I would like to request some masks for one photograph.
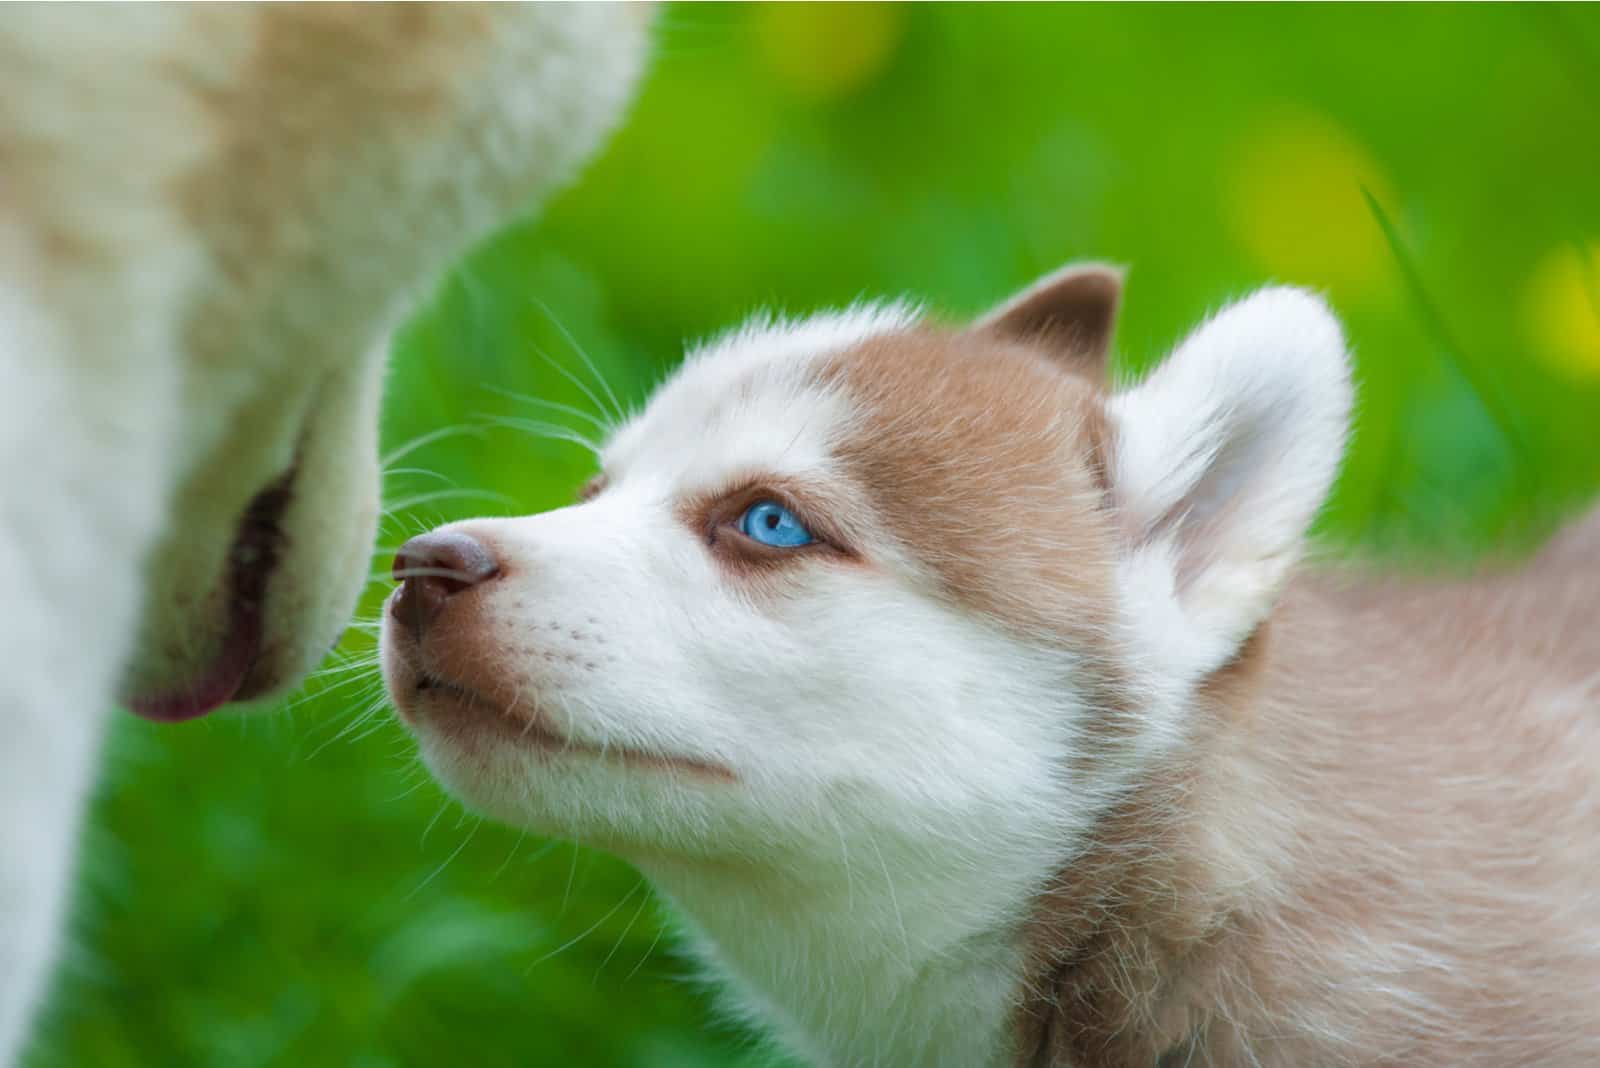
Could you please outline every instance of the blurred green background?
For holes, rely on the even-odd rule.
[[[911,293],[951,317],[977,311],[1062,261],[1092,256],[1131,265],[1118,362],[1129,372],[1147,366],[1211,308],[1269,280],[1320,287],[1345,317],[1362,381],[1359,432],[1322,533],[1333,544],[1366,552],[1447,556],[1530,537],[1600,484],[1600,10],[1574,7],[793,7],[677,7],[664,13],[655,70],[623,131],[587,175],[538,219],[507,229],[469,258],[400,335],[387,405],[385,449],[395,452],[383,546],[445,518],[560,506],[592,469],[585,450],[495,424],[496,417],[545,418],[497,390],[520,391],[593,412],[580,344],[625,402],[638,402],[693,339],[767,304],[798,312],[870,295]],[[611,859],[481,822],[440,794],[381,705],[368,630],[353,629],[336,663],[280,715],[224,716],[173,728],[120,716],[84,848],[75,934],[28,1066],[137,1065],[749,1065],[770,1063],[748,1037],[719,1021],[635,873]],[[387,585],[376,582],[361,610],[370,620]]]

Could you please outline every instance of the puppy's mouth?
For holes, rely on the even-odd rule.
[[[600,749],[574,740],[546,726],[541,715],[514,715],[467,688],[426,672],[418,673],[413,689],[413,699],[446,703],[469,714],[475,720],[481,720],[485,726],[492,726],[515,737],[517,741],[537,748],[561,752],[585,752],[599,755]]]
[[[270,685],[251,678],[262,652],[264,604],[267,588],[281,556],[284,540],[280,522],[291,499],[292,470],[257,494],[244,509],[228,558],[226,630],[216,655],[203,669],[185,683],[167,690],[133,698],[127,703],[132,712],[156,721],[175,722],[200,717],[231,701],[248,699],[270,689]]]
[[[472,690],[422,670],[418,673],[411,689],[409,704],[434,706],[418,710],[437,720],[447,720],[455,727],[465,717],[477,728],[491,731],[507,741],[554,755],[574,755],[618,762],[628,766],[679,770],[699,777],[733,782],[736,777],[728,767],[697,758],[580,741],[549,726],[536,708],[527,715],[503,708]]]

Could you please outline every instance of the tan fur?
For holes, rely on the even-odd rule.
[[[1594,994],[1600,989],[1600,941],[1595,876],[1600,867],[1600,522],[1592,516],[1523,571],[1456,583],[1397,582],[1310,574],[1291,586],[1266,633],[1230,671],[1185,748],[1127,800],[1039,903],[1029,934],[1033,962],[1019,1019],[1019,1065],[1589,1064],[1600,1056]]]
[[[1095,504],[1100,496],[1091,462],[1103,413],[1092,385],[1051,365],[1034,348],[980,336],[930,331],[877,337],[835,359],[826,372],[842,378],[864,416],[860,427],[837,450],[848,480],[859,487],[914,557],[935,569],[941,590],[967,608],[1028,628],[1036,636],[1083,641],[1103,631],[1110,590],[1111,543]]]

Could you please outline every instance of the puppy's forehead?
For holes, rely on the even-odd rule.
[[[1103,630],[1110,591],[1114,543],[1100,475],[1108,433],[1101,387],[1062,368],[1044,352],[973,331],[942,331],[917,327],[882,333],[821,361],[822,375],[848,396],[853,416],[832,448],[837,464],[879,516],[879,523],[936,577],[943,591],[970,608],[1035,632],[1077,640]]]
[[[821,362],[871,337],[908,328],[916,320],[916,311],[905,304],[857,308],[795,322],[757,319],[691,352],[680,369],[655,393],[645,411],[616,434],[603,452],[603,464],[612,475],[657,481],[680,491],[702,489],[734,470],[781,475],[822,475],[829,471],[830,446],[851,413],[838,385],[820,372]]]
[[[849,528],[893,541],[893,559],[911,561],[943,594],[967,607],[1034,632],[1077,639],[1104,629],[1115,547],[1100,478],[1107,435],[1102,388],[1068,371],[1044,352],[978,330],[954,331],[922,326],[907,308],[860,309],[794,324],[751,324],[695,352],[608,449],[606,460],[614,475],[654,485],[666,495],[703,491],[731,478],[765,474],[825,480],[864,512],[840,518]]]

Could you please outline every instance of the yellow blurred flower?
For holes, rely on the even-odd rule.
[[[1600,240],[1581,246],[1564,246],[1551,250],[1535,267],[1525,288],[1522,303],[1524,329],[1538,358],[1553,370],[1565,376],[1588,381],[1600,380]]]
[[[1329,288],[1345,295],[1370,295],[1393,283],[1389,252],[1361,192],[1364,185],[1390,210],[1396,205],[1391,183],[1369,151],[1348,131],[1324,115],[1299,111],[1279,114],[1252,127],[1225,158],[1221,184],[1225,215],[1236,241],[1279,280]]]
[[[762,3],[751,9],[750,24],[757,56],[779,82],[799,94],[817,100],[839,99],[863,88],[876,79],[888,65],[905,31],[906,5],[890,3]]]

